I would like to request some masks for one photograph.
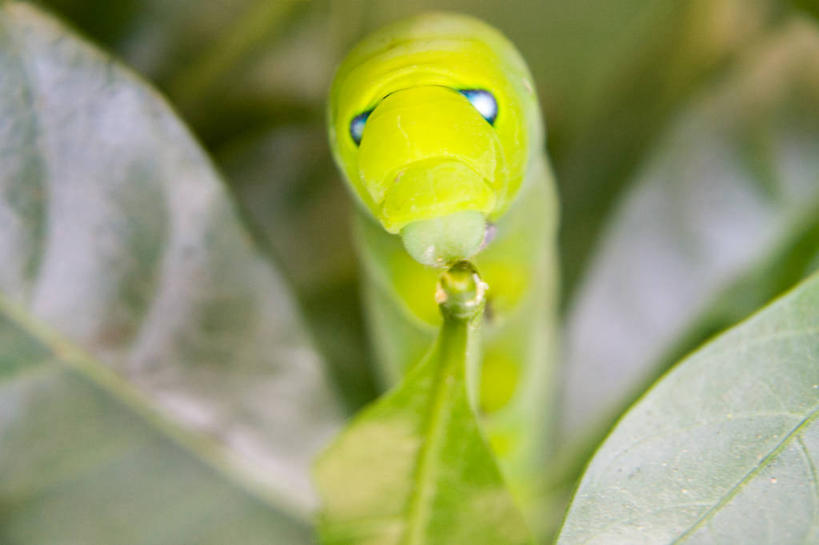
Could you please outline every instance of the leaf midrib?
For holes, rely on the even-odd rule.
[[[819,417],[819,405],[817,403],[799,423],[784,436],[782,440],[734,485],[726,491],[714,505],[704,513],[687,529],[668,545],[677,545],[682,543],[690,537],[701,527],[718,513],[720,509],[734,498],[742,488],[771,463],[790,443],[794,439],[798,439],[801,431]]]
[[[425,429],[425,440],[421,448],[416,472],[418,485],[414,487],[414,491],[410,499],[405,537],[402,541],[405,545],[423,545],[423,530],[428,518],[429,505],[428,498],[430,491],[434,486],[433,476],[438,466],[438,455],[443,434],[445,409],[452,398],[451,391],[458,384],[458,380],[447,380],[455,374],[457,362],[448,361],[445,365],[436,372],[433,401],[427,413],[428,424]]]
[[[230,483],[238,490],[244,492],[272,510],[285,515],[295,522],[306,526],[310,526],[310,513],[308,509],[243,475],[218,456],[218,449],[206,438],[192,433],[163,417],[146,396],[114,372],[98,362],[56,331],[41,323],[23,308],[10,301],[4,293],[0,292],[0,313],[21,330],[44,346],[53,356],[52,362],[71,370],[98,387],[135,416],[139,418],[152,430],[160,434],[214,471],[217,475]],[[11,376],[7,382],[13,382],[27,373]]]

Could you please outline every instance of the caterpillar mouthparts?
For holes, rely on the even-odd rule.
[[[487,222],[484,215],[477,211],[464,211],[448,215],[410,223],[401,230],[400,235],[405,248],[412,258],[425,265],[440,268],[475,255],[482,248],[487,228]]]

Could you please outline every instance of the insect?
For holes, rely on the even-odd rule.
[[[419,16],[381,29],[357,45],[340,65],[332,84],[328,110],[329,136],[334,157],[357,203],[354,228],[364,276],[365,307],[384,386],[393,384],[429,349],[441,320],[434,295],[441,270],[459,259],[471,259],[489,286],[481,363],[469,379],[470,392],[490,442],[512,490],[523,498],[531,495],[548,446],[554,337],[553,316],[557,280],[555,254],[557,203],[552,176],[544,150],[544,130],[530,71],[514,46],[495,29],[469,16],[440,13]]]

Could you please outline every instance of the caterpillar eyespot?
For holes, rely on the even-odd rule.
[[[492,93],[483,89],[461,89],[457,91],[465,97],[478,112],[490,125],[494,125],[498,115],[498,105],[497,101]],[[367,119],[374,109],[370,109],[355,116],[350,122],[349,131],[351,138],[356,145],[360,145]]]
[[[357,115],[351,120],[349,129],[350,135],[353,141],[357,146],[360,145],[367,119],[372,112],[372,110],[368,110]]]
[[[494,125],[496,119],[498,114],[498,105],[496,100],[492,93],[486,90],[480,89],[463,89],[459,91],[472,105],[490,125]]]

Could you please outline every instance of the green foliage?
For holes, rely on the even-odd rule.
[[[635,405],[613,431],[586,470],[565,521],[558,545],[584,544],[693,543],[731,542],[779,545],[813,543],[819,534],[819,522],[816,517],[819,475],[819,275],[814,276],[775,303],[694,353],[668,374]]]
[[[0,7],[0,543],[310,543],[316,499],[309,485],[309,464],[350,413],[378,396],[358,299],[357,263],[346,228],[349,201],[331,163],[323,126],[325,91],[336,62],[354,40],[385,22],[428,8],[462,10],[489,20],[515,41],[532,67],[549,132],[549,148],[561,187],[567,381],[556,456],[544,462],[546,487],[535,530],[555,531],[586,461],[625,406],[642,396],[591,461],[564,524],[558,543],[809,543],[816,539],[817,396],[816,277],[665,372],[682,356],[785,291],[818,267],[819,36],[811,2],[794,2],[802,11],[764,0],[514,2],[239,2],[50,0],[47,4],[166,93],[178,115],[143,81],[31,5],[7,2]],[[468,329],[459,321],[401,384],[358,415],[317,466],[325,504],[320,526],[328,543],[367,543],[362,536],[385,532],[413,543],[526,543],[526,530],[483,440],[465,390]],[[225,174],[224,183],[184,125],[189,125]],[[367,475],[382,463],[391,466],[382,484]]]
[[[444,273],[442,288],[448,299],[442,303],[444,322],[435,344],[429,353],[409,371],[396,388],[362,411],[317,462],[316,475],[323,506],[319,531],[323,543],[344,545],[363,543],[429,545],[455,543],[494,544],[531,544],[523,517],[504,483],[468,398],[467,369],[477,364],[481,315],[484,301],[483,287],[476,283],[471,270]],[[446,278],[459,275],[465,278],[449,282]]]
[[[35,543],[56,541],[142,543],[150,536],[158,542],[200,541],[201,532],[216,525],[211,514],[221,511],[233,523],[212,535],[215,544],[231,533],[242,542],[269,542],[271,535],[293,543],[310,541],[308,517],[312,499],[307,473],[311,455],[338,427],[342,414],[284,283],[248,237],[216,172],[165,103],[136,77],[26,4],[5,4],[0,12],[0,151],[0,222],[0,289],[3,295],[0,353],[0,442],[2,542]],[[60,331],[60,340],[51,340],[51,328]],[[140,487],[122,489],[130,480]]]
[[[606,233],[601,237],[582,286],[567,315],[567,385],[563,426],[573,438],[609,428],[620,407],[631,402],[667,369],[707,337],[741,320],[811,272],[818,249],[819,176],[819,36],[813,27],[797,20],[781,26],[743,54],[738,63],[689,103],[648,156],[632,187],[615,209]],[[591,335],[607,341],[588,344]],[[628,319],[618,319],[626,309]],[[636,262],[650,266],[633,267]]]
[[[0,300],[0,374],[3,415],[0,463],[2,469],[0,527],[1,543],[113,543],[128,544],[193,542],[214,545],[235,542],[258,544],[276,542],[298,544],[310,544],[310,525],[301,509],[261,488],[233,468],[219,450],[220,446],[172,420],[170,411],[161,411],[139,388],[110,369],[104,362],[94,360],[5,300]]]

